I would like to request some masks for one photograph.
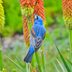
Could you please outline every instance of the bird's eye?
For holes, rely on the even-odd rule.
[[[38,17],[37,15],[37,19],[38,21]]]
[[[37,19],[37,15],[35,15],[35,19]]]
[[[38,18],[37,14],[36,16],[35,14],[35,20],[39,19]]]

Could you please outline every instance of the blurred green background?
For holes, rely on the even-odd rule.
[[[71,63],[67,61],[68,65],[67,67],[66,66],[65,60],[68,59],[69,59],[70,50],[69,49],[69,33],[64,24],[62,8],[62,1],[60,0],[44,0],[44,4],[45,10],[46,21],[45,25],[47,33],[43,44],[41,49],[38,51],[39,55],[39,56],[35,58],[37,58],[37,62],[36,60],[32,60],[34,61],[32,65],[32,66],[33,67],[27,67],[27,66],[23,61],[24,56],[25,56],[28,49],[27,49],[25,44],[24,42],[23,35],[23,31],[22,18],[20,5],[19,0],[3,0],[3,1],[2,5],[4,9],[4,13],[5,17],[4,15],[5,20],[2,20],[6,23],[3,25],[3,29],[0,32],[0,38],[2,38],[1,43],[2,48],[3,46],[3,71],[5,72],[30,72],[31,70],[31,72],[35,72],[35,70],[39,70],[40,69],[42,68],[42,70],[44,69],[44,71],[42,71],[40,72],[69,72],[68,68],[67,68],[69,65],[69,68],[72,68]],[[62,58],[60,55],[60,54],[57,49],[58,46],[58,48],[61,52],[61,53],[64,58],[64,61]],[[30,71],[29,70],[29,68],[30,68]],[[38,72],[40,71],[37,71]]]
[[[5,1],[7,0],[3,0],[3,4],[5,15],[5,25],[3,30],[2,31],[2,35],[5,36],[11,36],[15,33],[23,34],[22,33],[22,20],[21,11],[20,7],[19,0],[14,0],[16,1],[11,0],[7,1],[9,0]],[[54,24],[59,25],[63,25],[62,11],[62,9],[61,0],[57,1],[59,0],[53,1],[54,0],[50,1],[44,0],[45,13],[46,17],[46,27],[54,25]]]

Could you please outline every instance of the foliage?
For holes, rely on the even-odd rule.
[[[5,12],[5,26],[3,32],[2,30],[3,34],[2,32],[3,36],[11,36],[15,34],[16,33],[20,33],[21,35],[22,31],[22,21],[20,8],[19,1],[17,0],[12,1],[14,0],[3,0],[3,4]]]
[[[59,33],[57,34],[55,34],[54,30],[53,32],[48,34],[48,30],[47,33],[47,34],[45,39],[43,45],[44,50],[42,52],[42,48],[40,49],[36,55],[36,57],[35,55],[32,62],[34,62],[30,65],[31,64],[26,64],[23,62],[23,58],[25,55],[27,50],[24,43],[21,41],[22,43],[20,48],[20,45],[19,47],[20,41],[16,40],[18,41],[14,43],[14,47],[12,48],[8,48],[4,54],[4,60],[3,58],[4,62],[4,68],[5,68],[9,71],[16,71],[17,72],[17,71],[21,72],[26,71],[24,72],[29,71],[33,72],[31,71],[41,70],[43,72],[45,71],[43,70],[44,68],[45,65],[45,70],[47,70],[45,72],[47,72],[47,71],[52,72],[57,72],[57,71],[61,72],[65,71],[63,72],[67,72],[65,65],[63,61],[65,61],[67,65],[67,66],[71,67],[72,65],[69,65],[71,64],[69,59],[69,63],[67,61],[68,57],[68,53],[70,52],[66,51],[67,50],[69,46],[66,42],[65,40],[69,41],[68,40],[68,36],[65,35],[65,37],[60,39],[61,40],[55,40],[55,42],[53,41],[54,37],[55,36],[59,35]],[[57,49],[58,47],[59,48],[59,52],[58,53]],[[63,33],[62,35],[63,35],[65,31],[63,30],[62,29]],[[60,55],[61,52],[61,57]],[[55,35],[53,35],[54,33]],[[56,44],[54,43],[56,42]],[[56,47],[57,45],[57,48]]]
[[[63,61],[65,68],[66,66],[67,72],[71,72],[71,71],[66,61],[62,55],[57,47],[56,45],[56,47],[57,49],[62,61]]]

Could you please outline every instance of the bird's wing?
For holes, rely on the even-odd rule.
[[[36,34],[33,28],[32,27],[31,33],[34,38],[36,37]]]

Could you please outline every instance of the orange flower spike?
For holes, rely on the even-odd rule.
[[[20,0],[21,7],[22,6],[24,6],[26,2],[26,0]]]
[[[27,22],[27,18],[25,17],[23,17],[23,29],[24,39],[25,41],[27,46],[29,46],[30,42],[29,44],[30,40],[30,36],[28,26]]]
[[[25,6],[30,7],[30,0],[20,0],[21,6]]]
[[[30,14],[32,20],[31,20],[33,24],[34,18],[34,14],[36,14],[42,17],[43,21],[45,18],[44,13],[43,0],[20,0],[21,6],[23,7],[22,10],[23,16],[26,16],[24,17],[23,18],[23,26],[24,30],[23,28],[24,35],[24,39],[26,43],[26,45],[29,45],[30,41],[30,35],[28,27],[28,23],[27,25],[28,21],[27,23],[28,17],[29,14]],[[31,8],[35,11],[31,12],[30,13],[27,11],[27,7],[29,11],[30,9],[32,11]]]
[[[31,7],[34,7],[35,6],[36,0],[31,0],[30,3]]]
[[[43,0],[37,0],[34,10],[34,13],[37,14],[43,18],[43,21],[45,19],[44,10]]]
[[[20,0],[21,5],[24,6],[30,7],[34,8],[34,14],[37,14],[43,18],[44,21],[45,18],[44,13],[44,9],[43,5],[44,7],[43,0]]]
[[[72,27],[72,0],[62,0],[63,10],[64,20],[67,27],[69,27],[69,30],[71,25]]]
[[[62,4],[63,6],[63,13],[66,18],[69,17],[71,17],[72,19],[72,0],[63,0]]]
[[[43,5],[44,5],[43,2],[43,0],[37,0],[38,4]]]

